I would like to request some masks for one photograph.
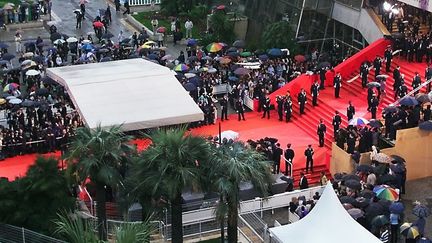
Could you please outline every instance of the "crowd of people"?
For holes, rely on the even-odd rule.
[[[38,20],[42,15],[47,15],[47,14],[51,15],[51,10],[52,4],[51,0],[41,0],[37,1],[31,2],[22,1],[18,6],[12,3],[8,3],[0,8],[0,27],[5,27],[6,24],[20,23],[34,21]]]

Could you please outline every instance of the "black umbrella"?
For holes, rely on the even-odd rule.
[[[15,56],[9,53],[7,53],[3,55],[2,58],[4,60],[10,61],[11,60],[14,58],[15,58]]]
[[[408,96],[403,98],[399,101],[400,105],[409,106],[415,106],[419,104],[419,102],[414,98],[416,97]]]
[[[387,216],[383,215],[378,215],[374,217],[371,222],[371,225],[378,227],[385,226],[383,225],[389,224],[389,218]]]
[[[430,119],[429,121],[425,121],[419,124],[419,129],[427,131],[432,131],[432,122]]]
[[[9,45],[5,44],[7,43],[0,42],[0,49],[5,49],[9,48]]]
[[[244,48],[245,46],[245,42],[242,40],[237,40],[233,43],[233,47],[238,48]]]
[[[41,81],[45,84],[48,85],[52,84],[56,84],[56,82],[51,78],[47,76],[46,76],[42,78],[41,77]]]
[[[237,52],[237,48],[233,47],[231,47],[227,49],[227,52]]]
[[[372,202],[374,203],[370,203],[365,209],[365,211],[366,217],[370,220],[371,220],[376,216],[384,214],[386,210],[384,209],[382,205],[376,202]]]
[[[357,175],[351,174],[346,174],[348,175],[344,175],[342,179],[343,182],[345,182],[349,180],[355,180],[360,181],[360,179]]]
[[[374,168],[370,165],[366,164],[362,164],[357,167],[357,171],[362,172],[373,172]]]
[[[368,190],[364,190],[362,191],[361,191],[359,195],[362,197],[369,199],[373,198],[375,195],[373,191]]]
[[[37,92],[35,92],[37,96],[45,96],[49,95],[49,90],[45,88],[41,88],[37,90],[35,91]]]
[[[339,181],[343,180],[341,179],[346,175],[343,173],[335,173],[333,177],[334,177],[335,180]]]
[[[132,40],[130,38],[126,38],[121,41],[122,44],[126,44],[130,42]]]
[[[186,91],[192,91],[197,89],[196,85],[190,82],[187,83],[183,85]]]
[[[45,58],[42,56],[35,56],[31,59],[37,63],[43,63]]]
[[[113,37],[114,37],[114,35],[110,33],[106,33],[102,35],[102,38],[105,39],[109,39]]]
[[[403,174],[406,170],[405,164],[403,163],[395,163],[397,164],[392,164],[391,163],[390,168],[394,173],[399,174]]]
[[[374,167],[374,174],[378,175],[382,175],[386,173],[387,172],[387,168],[385,164],[379,164],[378,166]]]
[[[23,107],[31,107],[35,106],[35,102],[31,100],[24,100],[20,105]]]
[[[191,62],[197,61],[198,60],[197,56],[190,56],[189,58],[188,56],[188,61]]]
[[[406,163],[405,159],[398,155],[390,155],[390,156],[392,160],[392,162],[401,163]]]
[[[58,39],[62,39],[60,38],[62,37],[60,33],[56,32],[54,33],[52,33],[50,37],[50,40],[53,42]]]
[[[352,197],[348,196],[343,196],[339,198],[339,199],[342,204],[347,203],[351,204],[355,203],[356,200]]]
[[[430,98],[429,98],[428,94],[417,94],[415,97],[418,102],[422,103],[431,102]]]
[[[370,121],[369,119],[369,123],[368,125],[375,128],[379,128],[383,126],[383,125],[380,120],[375,119],[371,119]]]
[[[380,83],[376,82],[369,82],[368,84],[367,82],[367,87],[371,88],[372,87],[379,87],[382,85]]]
[[[390,113],[388,112],[392,113],[400,111],[399,110],[399,108],[395,106],[387,106],[389,107],[385,107],[383,111],[385,113]]]
[[[320,69],[324,68],[328,68],[332,65],[328,62],[322,62],[318,64],[317,68]]]
[[[240,54],[237,52],[230,52],[226,54],[228,55],[226,56],[233,57],[238,57]]]
[[[397,180],[395,176],[388,174],[384,174],[386,175],[379,176],[377,179],[377,185],[395,185],[397,182]]]
[[[108,53],[110,50],[106,48],[102,48],[97,51],[97,52],[102,53]]]
[[[345,186],[355,190],[360,190],[361,188],[361,183],[357,180],[348,180],[344,182]]]
[[[27,47],[34,46],[35,44],[35,42],[31,41],[24,43],[24,46]]]
[[[364,197],[358,197],[354,203],[353,206],[360,208],[365,208],[369,205],[370,199],[368,199]]]

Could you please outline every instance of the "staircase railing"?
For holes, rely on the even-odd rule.
[[[21,227],[18,227],[6,224],[0,224],[0,242],[4,243],[29,242],[33,242],[56,243],[67,243],[64,241],[60,240],[44,235],[38,233]]]
[[[431,83],[432,79],[430,79],[428,80],[423,83],[418,87],[409,92],[404,96],[400,98],[391,104],[390,105],[390,106],[394,106],[400,103],[401,100],[412,95],[413,94],[419,91],[424,87],[430,83]]]
[[[246,227],[262,242],[264,242],[264,240],[262,236],[253,228],[255,227],[252,227],[240,214],[238,217],[238,227]]]
[[[293,164],[291,160],[286,160],[288,159],[284,158],[285,162],[289,164],[290,168],[289,175],[291,178],[293,174]],[[287,168],[284,169],[287,170]]]

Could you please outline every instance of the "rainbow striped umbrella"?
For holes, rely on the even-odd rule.
[[[406,237],[408,239],[415,239],[419,237],[420,235],[420,234],[419,230],[417,226],[413,226],[413,224],[411,223],[406,222],[400,226],[400,233]]]
[[[189,70],[189,67],[187,65],[183,64],[179,64],[175,66],[173,70],[177,72],[185,72]]]
[[[213,43],[209,44],[206,48],[209,52],[213,52],[211,53],[217,52],[223,49],[223,45],[220,43]]]
[[[347,124],[354,126],[360,126],[369,124],[369,121],[361,117],[354,117],[353,119],[349,120],[349,123]]]
[[[399,198],[399,193],[393,188],[387,185],[381,185],[374,187],[373,191],[376,195],[378,198],[387,200],[392,201],[397,201]]]

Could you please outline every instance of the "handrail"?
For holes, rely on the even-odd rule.
[[[330,40],[337,41],[347,46],[356,50],[356,51],[360,51],[360,49],[339,39],[331,37],[332,38],[322,38],[307,40],[300,40],[296,42],[300,44],[305,43],[307,43],[321,41],[325,41]]]
[[[252,243],[252,240],[249,239],[249,237],[247,237],[247,235],[242,231],[240,227],[237,227],[238,231],[247,242]]]
[[[384,36],[388,36],[392,34],[390,32],[387,28],[382,22],[375,12],[371,9],[367,8],[365,8],[366,11],[369,15],[375,24]]]
[[[388,106],[395,106],[397,104],[403,99],[410,96],[424,87],[430,83],[431,83],[432,79],[432,78],[428,80],[423,83],[418,87],[409,92],[404,96],[400,98]]]
[[[284,157],[285,162],[289,164],[290,166],[290,172],[289,176],[292,177],[293,173],[293,165],[292,161],[288,160],[285,158]],[[287,169],[286,167],[285,169]]]
[[[238,215],[238,217],[242,223],[246,225],[249,229],[250,230],[263,242],[264,240],[261,235],[259,235],[251,225],[240,215]]]

